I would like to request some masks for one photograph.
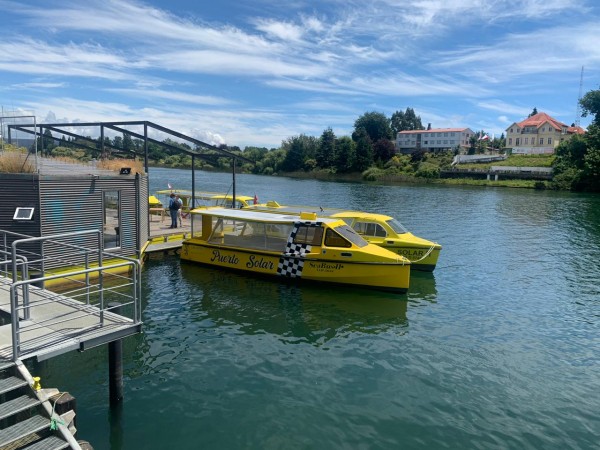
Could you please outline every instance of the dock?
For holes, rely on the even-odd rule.
[[[0,401],[0,449],[82,449],[74,435],[75,400],[66,393],[61,393],[56,389],[42,389],[39,378],[34,378],[22,362],[34,358],[41,361],[75,350],[80,351],[103,345],[108,347],[110,364],[121,367],[109,372],[112,396],[122,382],[117,375],[122,373],[121,350],[112,350],[120,346],[123,338],[141,332],[141,261],[104,252],[102,248],[88,248],[73,244],[80,238],[98,234],[99,230],[92,230],[40,237],[26,236],[0,229],[0,282]],[[57,256],[36,253],[31,250],[46,240],[69,251]],[[58,411],[59,399],[63,406],[68,397],[74,401],[63,411]],[[112,384],[118,385],[113,391]]]
[[[151,208],[149,219],[149,243],[146,247],[143,252],[146,255],[158,253],[172,253],[177,254],[182,246],[183,240],[188,238],[191,234],[191,220],[189,214],[183,216],[178,224],[178,228],[174,229],[169,228],[171,221],[167,210],[160,208]]]
[[[139,324],[135,324],[133,320],[113,313],[107,308],[103,309],[60,294],[33,286],[29,286],[29,314],[21,313],[18,323],[18,343],[13,342],[12,324],[0,326],[0,364],[13,360],[13,343],[18,347],[19,358],[23,359],[34,357],[39,361],[74,350],[85,350],[141,331]],[[11,313],[10,288],[12,280],[0,276],[0,313],[8,317]]]

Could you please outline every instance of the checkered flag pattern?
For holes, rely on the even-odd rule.
[[[304,263],[303,257],[311,251],[311,244],[306,244],[294,243],[300,225],[317,226],[319,225],[312,222],[296,222],[286,244],[285,252],[279,260],[277,272],[279,275],[292,278],[301,277]]]

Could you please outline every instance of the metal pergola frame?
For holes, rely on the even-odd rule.
[[[233,205],[235,205],[236,191],[236,182],[235,178],[236,164],[237,159],[254,164],[252,160],[204,142],[192,137],[149,121],[122,121],[120,122],[89,122],[67,123],[11,124],[7,125],[8,137],[8,142],[12,144],[11,131],[12,129],[33,135],[37,146],[37,135],[43,140],[44,130],[49,130],[60,134],[69,136],[79,140],[97,145],[97,141],[88,137],[67,130],[64,128],[93,127],[100,127],[100,152],[104,154],[105,146],[120,152],[126,152],[144,158],[144,171],[149,174],[148,157],[148,142],[153,143],[173,151],[186,154],[192,158],[191,168],[192,174],[192,206],[195,207],[195,162],[196,156],[213,163],[215,157],[222,156],[231,158],[232,164],[232,187]],[[143,153],[134,150],[117,148],[113,146],[104,144],[104,132],[105,128],[143,140],[144,144]],[[218,155],[202,153],[196,150],[183,148],[148,137],[148,127],[156,130],[194,144],[197,148],[216,151]],[[143,134],[137,133],[122,127],[125,126],[143,126]],[[81,148],[92,149],[98,149],[74,143]],[[53,136],[53,140],[60,141],[60,139]]]

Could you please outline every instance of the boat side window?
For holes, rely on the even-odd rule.
[[[219,244],[222,243],[223,233],[223,220],[222,218],[218,218],[215,224],[213,224],[213,229],[211,235],[208,240],[209,243],[215,243]]]
[[[294,239],[293,244],[305,244],[317,246],[321,245],[323,234],[323,228],[319,226],[313,226],[299,225],[298,230]]]
[[[395,219],[387,220],[387,224],[392,228],[392,230],[398,234],[403,234],[408,232],[408,231],[400,222]]]
[[[347,240],[337,233],[332,229],[327,229],[325,235],[325,246],[332,247],[339,247],[348,248],[352,247],[352,243]]]
[[[335,231],[345,238],[346,240],[359,247],[363,247],[369,244],[366,240],[359,235],[355,230],[350,227],[345,225],[335,227]]]
[[[379,224],[370,222],[356,222],[354,225],[354,230],[361,234],[366,236],[379,237],[387,237],[387,233],[383,227]]]

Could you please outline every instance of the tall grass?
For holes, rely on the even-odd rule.
[[[130,167],[132,174],[137,173],[144,174],[144,169],[142,161],[129,159],[103,159],[98,161],[96,167],[101,169],[118,171],[122,168]]]
[[[0,154],[0,173],[35,173],[35,165],[27,158],[28,154],[26,151],[16,150],[6,150]]]

